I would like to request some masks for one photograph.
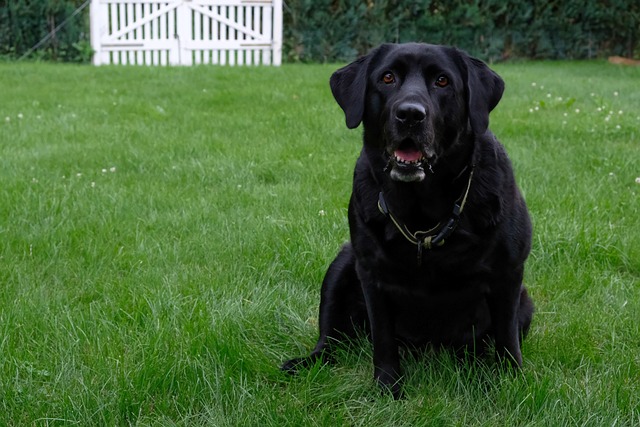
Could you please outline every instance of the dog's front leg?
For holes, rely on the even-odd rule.
[[[389,298],[376,282],[371,279],[367,273],[361,273],[359,268],[359,274],[363,289],[371,330],[371,335],[373,346],[374,377],[382,388],[391,392],[395,399],[401,398],[401,376],[398,347],[395,335],[395,321]]]
[[[522,358],[520,346],[520,331],[518,319],[518,311],[520,306],[521,284],[522,276],[520,273],[519,277],[504,278],[496,282],[492,289],[489,299],[489,304],[494,332],[496,357],[499,363],[507,362],[512,366],[517,368],[522,366]]]

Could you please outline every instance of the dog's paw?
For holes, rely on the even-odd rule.
[[[380,372],[375,374],[377,382],[381,389],[383,394],[390,393],[395,400],[401,400],[404,396],[402,389],[402,377],[396,375],[392,375],[386,372]]]
[[[296,375],[300,369],[304,369],[309,365],[305,356],[300,358],[295,358],[284,362],[280,367],[281,371],[285,372],[291,375]]]
[[[380,384],[381,389],[384,396],[390,394],[394,400],[401,400],[405,397],[400,381],[389,385],[385,384]]]
[[[320,353],[313,352],[309,356],[291,359],[285,362],[281,365],[280,369],[285,372],[292,375],[296,375],[301,370],[310,368],[319,360],[323,360],[323,362],[326,362],[327,357]]]

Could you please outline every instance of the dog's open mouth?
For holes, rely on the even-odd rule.
[[[406,139],[396,148],[389,154],[389,159],[386,170],[388,170],[392,179],[404,182],[417,182],[422,181],[425,177],[425,172],[424,168],[425,164],[430,169],[428,160],[412,139]]]

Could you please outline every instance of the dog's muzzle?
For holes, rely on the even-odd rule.
[[[387,134],[388,141],[387,148],[387,164],[385,169],[393,180],[404,182],[420,182],[426,178],[425,168],[431,170],[430,160],[434,153],[426,153],[424,148],[426,139],[425,124],[427,117],[426,108],[420,103],[413,101],[403,101],[397,105],[391,119],[391,133]]]

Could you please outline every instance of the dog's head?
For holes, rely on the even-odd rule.
[[[433,45],[413,44],[383,44],[365,56],[335,72],[330,79],[332,93],[345,114],[347,127],[355,128],[363,121],[366,143],[378,150],[390,173],[391,178],[397,181],[412,182],[421,181],[426,177],[425,168],[431,168],[460,140],[468,141],[471,134],[481,135],[487,131],[490,111],[495,107],[501,98],[504,88],[503,80],[482,62],[454,48]]]

